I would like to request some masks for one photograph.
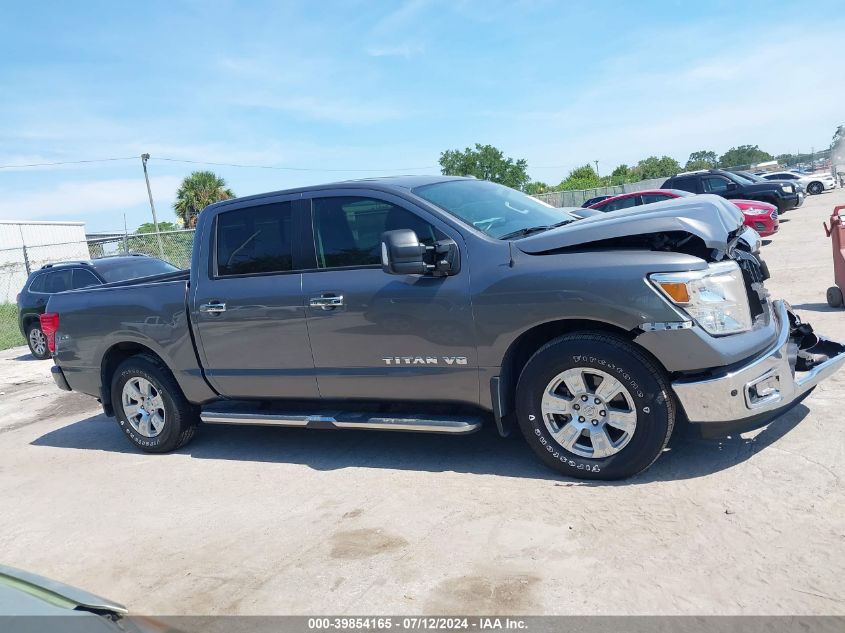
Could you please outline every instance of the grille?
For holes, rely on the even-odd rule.
[[[763,313],[764,309],[760,293],[754,288],[754,284],[762,284],[768,277],[767,270],[760,260],[754,254],[741,250],[735,249],[732,255],[742,272],[749,303],[752,319]]]

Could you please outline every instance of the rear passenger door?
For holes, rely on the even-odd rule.
[[[191,314],[198,336],[198,345],[207,377],[218,392],[231,398],[316,398],[317,391],[305,318],[298,258],[300,240],[296,238],[300,202],[297,195],[278,197],[272,201],[250,202],[228,206],[216,216],[208,249],[207,268],[197,272],[197,287],[192,289]]]
[[[303,288],[320,397],[333,399],[426,400],[477,402],[479,391],[475,339],[469,290],[469,262],[463,252],[460,273],[446,277],[388,275],[381,268],[381,235],[385,230],[413,229],[422,243],[428,244],[449,237],[464,251],[461,235],[425,211],[400,198],[387,193],[354,189],[317,195],[307,201],[310,208],[314,269],[303,273]]]

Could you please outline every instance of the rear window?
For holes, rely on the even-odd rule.
[[[100,275],[104,278],[107,283],[115,282],[173,272],[180,270],[171,264],[160,259],[149,257],[138,257],[116,262],[109,262],[107,265],[95,266]]]

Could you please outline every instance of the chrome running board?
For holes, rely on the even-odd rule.
[[[382,430],[458,434],[468,434],[481,428],[482,421],[481,417],[465,416],[382,414],[367,412],[350,412],[330,411],[308,414],[300,412],[291,412],[255,409],[251,410],[203,410],[200,417],[203,422],[211,424],[253,425],[330,429]]]

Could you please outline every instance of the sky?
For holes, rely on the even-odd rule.
[[[773,154],[827,148],[836,127],[845,123],[845,86],[842,46],[845,18],[841,1],[607,2],[414,0],[315,2],[181,0],[136,2],[6,2],[0,13],[0,220],[84,220],[88,231],[123,230],[124,216],[130,231],[151,217],[139,154],[150,153],[149,172],[159,220],[175,221],[172,205],[180,180],[196,169],[213,169],[239,196],[362,176],[437,172],[440,152],[480,143],[497,145],[507,156],[526,159],[532,179],[557,184],[572,168],[597,160],[600,174],[650,155],[671,155],[683,164],[692,151],[712,150],[720,154],[735,145],[754,144]],[[25,164],[111,158],[127,160],[44,167],[13,167]]]

